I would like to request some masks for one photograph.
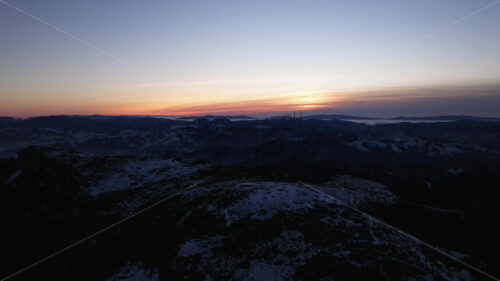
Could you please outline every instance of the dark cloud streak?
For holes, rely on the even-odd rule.
[[[269,99],[260,99],[187,106],[173,109],[168,107],[152,111],[151,114],[248,114],[260,116],[272,115],[282,113],[288,113],[294,111],[302,111],[308,114],[329,114],[333,113],[359,115],[379,117],[410,116],[449,115],[458,115],[462,114],[489,117],[500,117],[500,85],[483,85],[481,86],[460,86],[413,88],[395,88],[379,90],[336,93],[334,92],[326,94],[320,100],[305,104],[297,103],[294,99],[289,97]]]

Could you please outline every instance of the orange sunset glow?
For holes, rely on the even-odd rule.
[[[287,280],[500,280],[498,216],[500,209],[500,0],[144,0],[0,0],[0,220],[2,227],[0,281],[28,280],[127,281],[200,280],[282,281]]]
[[[464,113],[480,115],[488,114],[499,115],[499,111],[494,109],[500,93],[500,63],[498,29],[498,10],[493,7],[474,13],[478,8],[471,2],[450,11],[438,3],[400,6],[392,12],[371,4],[359,11],[355,5],[344,4],[340,10],[330,2],[324,9],[299,3],[284,7],[274,4],[267,8],[240,3],[222,6],[154,3],[142,7],[132,3],[137,17],[130,18],[128,6],[107,7],[112,11],[123,11],[111,19],[91,4],[81,4],[76,20],[61,18],[60,14],[75,14],[74,6],[61,7],[65,12],[25,3],[17,7],[10,3],[0,5],[1,30],[0,115],[22,117],[65,114],[140,115],[177,115],[232,114],[266,115],[296,111],[343,113],[355,112],[391,116],[407,112],[418,115],[427,114]],[[439,105],[431,102],[447,98],[454,106]],[[191,19],[197,14],[200,25]],[[393,25],[397,21],[406,25]],[[361,16],[364,21],[354,21]],[[172,11],[172,17],[164,17]]]

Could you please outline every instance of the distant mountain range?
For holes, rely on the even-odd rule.
[[[327,115],[309,115],[304,117],[303,119],[309,120],[310,119],[341,119],[360,120],[370,120],[381,119],[379,118],[368,117],[354,116],[339,114],[329,114]]]
[[[83,243],[66,258],[52,259],[52,266],[40,267],[25,279],[83,280],[162,280],[143,277],[153,273],[180,279],[240,280],[247,276],[256,280],[477,280],[458,265],[373,220],[367,220],[350,209],[329,199],[336,198],[392,224],[417,237],[423,237],[447,253],[481,265],[488,271],[497,270],[500,233],[492,222],[500,211],[500,122],[483,120],[449,120],[478,118],[465,116],[428,117],[430,122],[419,122],[423,117],[372,125],[347,121],[357,117],[342,115],[315,115],[296,122],[290,121],[291,116],[278,116],[273,119],[237,120],[238,116],[196,116],[203,119],[174,119],[170,116],[55,116],[24,118],[0,117],[0,219],[4,226],[0,246],[7,259],[0,268],[0,276],[9,274],[36,257],[73,242],[102,225],[111,225],[177,192],[177,200],[168,201],[103,235],[96,236],[93,243]],[[21,247],[34,250],[30,255],[16,255]],[[313,184],[320,192],[298,183],[297,179]],[[179,190],[201,180],[197,188]],[[279,277],[271,276],[272,272],[284,272]],[[267,274],[255,279],[254,272]],[[436,118],[450,122],[432,122]]]
[[[500,118],[490,117],[482,117],[462,115],[443,115],[435,116],[413,117],[408,117],[402,116],[391,118],[380,118],[361,116],[356,116],[340,114],[325,114],[321,115],[308,115],[303,117],[304,120],[310,120],[314,119],[327,120],[339,119],[348,120],[375,120],[379,119],[390,120],[406,120],[410,121],[415,120],[439,120],[448,121],[465,120],[488,121],[500,121]],[[275,116],[267,119],[289,119],[293,117],[289,115],[285,115],[283,116]]]
[[[252,120],[256,118],[248,116],[242,115],[227,116],[209,115],[205,115],[203,116],[187,116],[176,118],[177,119],[182,120],[186,120],[207,119],[212,120],[216,119],[223,118],[231,120],[237,119],[240,120]]]
[[[458,120],[467,120],[488,121],[500,121],[500,118],[488,117],[466,116],[468,115],[440,115],[438,116],[416,117],[407,117],[401,116],[394,118],[390,118],[393,120],[447,120],[451,121]]]
[[[119,120],[147,118],[161,118],[188,121],[201,119],[205,119],[212,121],[217,119],[240,120],[256,120],[261,118],[259,118],[243,115],[214,115],[192,116],[185,116],[179,117],[163,115],[82,115],[59,115],[55,116],[44,116],[24,118],[17,118],[4,116],[0,116],[0,124],[3,125],[15,123],[17,120],[50,119],[64,119],[71,118],[92,120]],[[318,115],[308,115],[301,117],[305,120],[380,120],[391,120],[412,121],[421,120],[430,121],[434,120],[449,121],[465,120],[486,121],[500,121],[500,118],[496,117],[483,117],[463,115],[449,115],[427,116],[418,117],[414,116],[400,116],[391,118],[359,116],[340,114],[322,114]],[[271,120],[285,120],[292,119],[293,115],[280,115],[278,116],[272,116],[264,119]],[[294,116],[298,119],[300,116]]]

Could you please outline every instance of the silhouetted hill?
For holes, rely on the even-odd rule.
[[[25,128],[29,129],[44,128],[48,128],[68,130],[97,131],[106,132],[129,129],[165,129],[175,123],[180,123],[184,121],[177,121],[166,119],[146,117],[137,117],[109,116],[97,118],[91,116],[49,116],[45,117],[34,117],[26,119],[4,119],[7,121],[0,121],[0,128]]]
[[[407,117],[401,116],[393,118],[390,119],[395,120],[441,120],[446,121],[463,120],[467,120],[488,121],[500,121],[500,118],[488,117],[481,117],[462,115],[440,115],[438,116],[414,117]]]
[[[15,124],[16,120],[15,118],[9,117],[0,117],[0,127],[6,126],[10,126],[14,124]]]
[[[211,120],[221,118],[225,118],[231,120],[238,119],[243,120],[247,119],[250,120],[255,119],[255,118],[248,116],[243,115],[225,116],[209,115],[205,115],[203,116],[186,116],[177,118],[175,119],[182,120],[186,120],[207,119]]]
[[[162,276],[198,280],[209,274],[216,280],[241,279],[241,272],[256,272],[262,268],[286,266],[283,280],[342,279],[377,280],[400,280],[409,275],[418,280],[434,275],[433,279],[458,280],[469,273],[391,231],[356,214],[297,183],[298,179],[307,182],[424,240],[495,273],[500,234],[493,222],[500,209],[500,122],[470,120],[424,123],[405,122],[389,124],[368,125],[336,119],[297,119],[283,118],[235,121],[227,118],[197,119],[192,121],[130,116],[50,116],[24,119],[0,118],[0,206],[7,237],[1,246],[9,259],[0,270],[5,275],[51,252],[139,210],[200,179],[206,180],[203,184],[145,214],[76,249],[71,254],[41,266],[39,271],[28,271],[25,280],[57,275],[56,280],[115,280],[151,269],[161,271]],[[374,258],[391,266],[373,267]],[[32,249],[25,255],[17,255],[21,247]]]
[[[378,118],[368,117],[364,117],[347,115],[339,114],[327,114],[325,115],[309,115],[302,118],[307,119],[341,119],[360,120],[373,120]]]

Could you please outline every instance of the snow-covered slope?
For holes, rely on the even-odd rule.
[[[201,185],[184,193],[176,202],[174,207],[179,215],[176,221],[168,221],[180,233],[190,233],[179,240],[169,264],[161,265],[170,271],[161,276],[183,276],[188,279],[205,280],[345,280],[451,280],[472,280],[469,272],[455,265],[443,257],[403,235],[347,209],[333,200],[298,183],[259,181],[249,179],[217,182]],[[366,209],[370,206],[392,204],[398,199],[385,185],[349,176],[342,176],[325,185],[317,186],[322,191],[357,207]],[[114,278],[121,276],[134,280],[135,270],[127,276],[122,269]],[[206,229],[202,217],[210,220],[210,229]],[[199,227],[192,225],[192,221],[199,221]]]

